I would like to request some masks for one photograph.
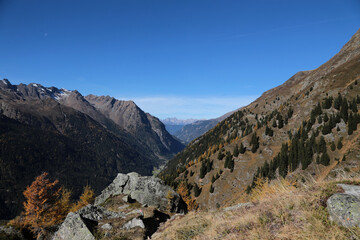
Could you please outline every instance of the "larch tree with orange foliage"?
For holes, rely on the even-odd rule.
[[[187,185],[183,180],[179,185],[177,189],[177,192],[182,198],[187,205],[188,212],[189,211],[196,210],[198,208],[198,204],[196,203],[195,199],[194,199],[190,196],[189,191]]]
[[[31,185],[27,187],[23,194],[24,194],[26,200],[24,203],[24,225],[28,226],[34,233],[39,233],[46,228],[54,225],[62,220],[58,214],[58,205],[57,203],[60,198],[61,187],[58,186],[58,179],[52,182],[47,178],[49,173],[44,172],[40,176],[36,177],[35,181]]]
[[[88,184],[87,186],[85,186],[82,194],[80,197],[79,201],[75,204],[73,206],[70,211],[73,212],[75,212],[81,208],[89,204],[94,202],[95,198],[94,192]]]

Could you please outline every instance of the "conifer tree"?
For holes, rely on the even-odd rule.
[[[342,142],[342,138],[341,137],[338,141],[337,148],[340,150],[343,146]]]
[[[255,132],[252,136],[250,144],[252,147],[251,151],[254,153],[256,152],[259,147],[259,136],[258,138]]]
[[[287,143],[285,144],[283,144],[281,149],[280,156],[279,172],[280,176],[285,177],[287,175],[288,169],[288,147]]]
[[[73,212],[75,212],[81,208],[85,206],[94,202],[95,198],[94,192],[88,184],[87,186],[85,186],[82,194],[80,197],[79,201],[71,208],[72,213]]]
[[[324,122],[328,122],[329,118],[327,114],[325,112],[324,119],[323,117]]]
[[[352,112],[357,113],[358,111],[356,100],[355,98],[354,98],[351,103],[350,107],[352,111]]]
[[[272,125],[273,128],[276,128],[277,126],[276,120],[274,118]]]
[[[322,123],[322,119],[321,114],[318,118],[318,123],[321,124]]]
[[[347,124],[348,118],[348,103],[345,97],[342,101],[340,112],[340,115],[343,120],[344,118],[344,120]]]
[[[243,144],[244,143],[241,143],[239,148],[239,152],[240,154],[244,154],[246,150],[246,149]]]
[[[213,184],[216,180],[216,179],[213,174],[211,181]]]
[[[233,155],[236,157],[238,157],[239,153],[239,148],[238,144],[236,144],[234,150]]]
[[[340,109],[342,102],[342,97],[340,93],[339,92],[338,96],[334,101],[334,108],[338,110],[340,110]]]
[[[330,164],[330,158],[328,154],[326,153],[328,152],[326,152],[322,154],[320,161],[322,165],[327,166]]]
[[[213,185],[211,185],[209,191],[211,193],[215,192],[214,191],[214,189]]]
[[[334,151],[336,150],[336,147],[334,141],[333,141],[330,146],[331,150]]]
[[[199,176],[202,180],[204,178],[207,172],[207,169],[206,164],[203,160],[200,170],[200,174]]]
[[[201,187],[200,189],[196,183],[194,183],[194,188],[193,186],[194,190],[194,196],[197,197],[201,194]]]
[[[40,176],[36,177],[35,181],[31,185],[27,187],[23,194],[24,194],[26,200],[24,203],[24,207],[25,211],[24,216],[24,224],[29,226],[32,232],[36,234],[40,234],[46,227],[50,227],[57,223],[62,219],[57,216],[59,212],[59,205],[57,204],[60,197],[61,187],[58,186],[58,180],[51,182],[48,178],[48,173],[44,172]]]

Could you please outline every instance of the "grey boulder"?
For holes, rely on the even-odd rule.
[[[103,203],[110,197],[122,194],[128,195],[130,198],[135,200],[142,204],[150,206],[155,206],[161,210],[169,208],[173,212],[177,212],[186,211],[186,206],[178,194],[170,187],[164,184],[163,181],[158,178],[151,176],[142,176],[137,173],[133,172],[132,173],[124,174],[119,173],[112,183],[108,187],[104,189],[101,193],[95,200],[95,205],[99,205]],[[171,198],[170,203],[168,197],[167,199],[168,194],[172,195],[172,200]]]
[[[341,184],[337,184],[344,189],[345,193],[337,193],[331,196],[327,201],[327,208],[330,215],[330,219],[335,222],[343,226],[348,227],[353,227],[357,226],[360,227],[360,186]]]
[[[95,239],[89,228],[82,217],[77,213],[70,212],[67,216],[65,220],[62,224],[58,231],[55,233],[52,239],[55,240],[66,240],[70,239],[75,240],[95,240]]]
[[[130,229],[137,227],[143,228],[144,230],[145,226],[142,220],[138,218],[133,218],[133,219],[123,225],[123,229],[129,230]]]

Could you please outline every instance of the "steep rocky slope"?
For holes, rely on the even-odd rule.
[[[89,95],[84,98],[100,112],[105,116],[130,133],[142,143],[149,147],[159,158],[166,160],[170,158],[183,149],[184,145],[167,132],[163,123],[158,119],[149,114],[144,112],[132,101],[123,101],[107,96],[101,96]]]
[[[73,190],[75,198],[82,191],[83,185],[90,184],[98,192],[102,189],[115,177],[118,172],[125,172],[135,171],[145,175],[151,175],[153,168],[159,166],[165,159],[159,160],[159,156],[130,133],[109,119],[96,109],[77,91],[70,91],[53,87],[49,88],[44,87],[39,84],[19,85],[12,85],[7,79],[0,80],[0,123],[1,127],[0,134],[0,192],[1,218],[11,217],[18,213],[21,207],[23,198],[22,193],[34,177],[46,171]],[[146,116],[151,120],[151,116]]]
[[[189,144],[187,148],[170,161],[160,175],[164,180],[175,187],[182,181],[186,183],[188,193],[199,203],[201,208],[211,208],[232,204],[246,189],[249,193],[256,185],[256,178],[267,178],[271,179],[281,176],[288,178],[301,180],[301,175],[310,174],[313,178],[320,179],[337,175],[337,168],[343,167],[350,172],[359,172],[360,139],[357,125],[360,121],[358,110],[360,102],[360,48],[360,29],[341,50],[338,54],[317,69],[297,73],[282,85],[268,91],[248,106],[242,108],[218,124],[208,132]]]

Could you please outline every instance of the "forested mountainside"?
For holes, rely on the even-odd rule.
[[[0,200],[1,212],[0,219],[12,217],[20,211],[23,200],[22,193],[35,177],[39,175],[44,171],[48,172],[68,188],[72,189],[75,198],[82,190],[83,186],[89,184],[98,194],[119,172],[126,173],[134,171],[144,175],[151,175],[153,169],[163,163],[170,156],[180,150],[182,145],[174,139],[173,143],[178,143],[179,149],[171,148],[164,154],[154,151],[148,146],[139,141],[137,137],[120,126],[97,110],[78,91],[70,91],[53,87],[49,88],[44,87],[39,84],[19,85],[12,85],[7,79],[0,80],[0,165]],[[161,122],[159,127],[156,120],[152,120],[153,129],[161,129]],[[148,119],[152,119],[151,115],[147,115]],[[165,133],[158,131],[160,135]]]
[[[359,171],[360,164],[359,155],[360,131],[357,127],[360,120],[358,111],[360,102],[360,29],[341,50],[338,54],[317,69],[297,73],[283,84],[262,94],[259,98],[247,106],[242,108],[216,125],[213,129],[192,142],[187,147],[168,163],[159,176],[176,188],[181,185],[181,190],[187,192],[191,199],[196,201],[201,208],[211,208],[229,205],[237,200],[240,194],[251,191],[255,184],[257,178],[273,178],[281,176],[291,179],[303,178],[307,176],[317,179],[335,176],[340,167],[349,172]]]

